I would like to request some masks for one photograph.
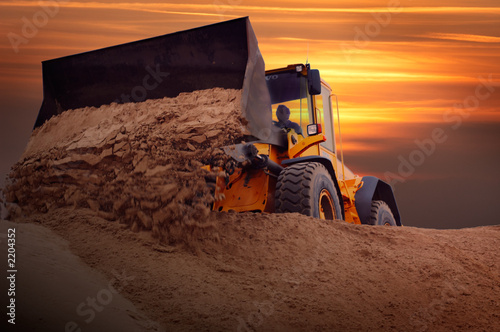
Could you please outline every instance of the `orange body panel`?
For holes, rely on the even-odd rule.
[[[234,173],[230,176],[227,185],[226,178],[218,177],[216,187],[216,198],[222,195],[223,199],[218,201],[214,202],[213,210],[218,211],[226,211],[233,210],[237,212],[250,211],[264,211],[267,202],[269,181],[269,176],[262,170],[255,170],[245,171],[242,169],[236,169]]]

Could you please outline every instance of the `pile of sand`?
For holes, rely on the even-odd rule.
[[[116,220],[128,224],[134,230],[152,230],[154,235],[163,240],[173,241],[172,233],[176,226],[193,227],[198,224],[198,220],[209,213],[208,205],[215,199],[204,181],[207,171],[200,168],[205,164],[218,165],[225,157],[220,147],[239,141],[246,134],[240,108],[241,91],[216,88],[207,90],[184,93],[175,98],[167,98],[136,103],[106,105],[99,108],[90,107],[68,111],[47,121],[43,126],[35,130],[21,159],[12,169],[10,176],[12,183],[6,187],[6,199],[10,206],[11,215],[47,212],[55,208],[67,206],[90,208],[107,220]]]
[[[87,209],[72,209],[64,208],[18,220],[39,224],[49,228],[68,241],[71,252],[112,281],[116,270],[134,279],[121,289],[122,295],[168,331],[444,331],[500,331],[500,262],[497,255],[500,242],[500,226],[480,227],[472,229],[452,230],[421,229],[409,227],[378,227],[320,220],[298,214],[234,213],[212,212],[208,218],[216,218],[215,230],[219,235],[219,241],[200,236],[197,240],[201,250],[196,254],[180,245],[166,246],[157,243],[144,233],[135,233],[96,216],[94,212]],[[76,281],[69,279],[65,284],[68,290],[57,287],[44,292],[58,294],[44,299],[43,305],[50,304],[50,311],[70,303],[70,310],[58,313],[61,320],[75,320],[85,331],[86,323],[74,311],[75,306],[85,298],[76,293]],[[37,261],[49,261],[59,257],[47,250],[37,250]],[[60,263],[38,264],[51,266],[48,272],[60,277]],[[18,243],[30,243],[32,237],[18,235]],[[35,289],[48,287],[37,277]],[[34,304],[30,315],[37,317],[41,312]],[[33,304],[34,298],[22,297],[22,303]],[[91,280],[91,276],[82,271],[79,277]],[[19,262],[27,262],[28,258],[20,256]],[[30,270],[37,274],[41,272],[26,265]]]

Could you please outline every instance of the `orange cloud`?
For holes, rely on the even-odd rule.
[[[481,35],[463,34],[441,33],[429,33],[426,37],[439,39],[450,40],[465,41],[469,42],[488,43],[500,43],[500,37],[489,36]]]

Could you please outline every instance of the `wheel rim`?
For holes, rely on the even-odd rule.
[[[333,203],[333,199],[329,191],[325,189],[323,189],[320,194],[319,199],[319,215],[320,219],[331,220],[335,219],[335,211]]]
[[[393,226],[393,224],[392,224],[390,219],[387,217],[384,218],[383,226]]]

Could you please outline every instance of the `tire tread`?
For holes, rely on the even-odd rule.
[[[314,179],[314,174],[323,168],[326,172],[326,169],[321,163],[313,162],[311,163],[300,163],[291,165],[285,168],[280,174],[277,181],[275,193],[275,204],[276,212],[280,213],[287,212],[297,212],[306,215],[312,215],[311,196],[311,192],[310,187]],[[338,204],[338,195],[336,191],[330,194],[337,196],[337,208],[340,209],[340,204]],[[335,213],[341,215],[340,210]],[[342,219],[338,215],[337,219]]]
[[[391,210],[387,203],[381,200],[375,200],[373,201],[372,201],[370,217],[370,224],[373,225],[382,225],[379,223],[380,211],[384,210],[389,213],[394,223],[394,227],[396,224],[395,219]]]

